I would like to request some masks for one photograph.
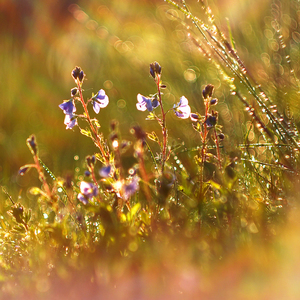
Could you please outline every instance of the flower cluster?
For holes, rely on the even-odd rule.
[[[126,178],[122,177],[121,162],[121,149],[117,131],[117,123],[113,122],[111,126],[112,132],[110,136],[113,154],[111,155],[107,152],[108,146],[103,141],[97,130],[93,126],[94,121],[90,119],[87,104],[91,102],[95,113],[98,114],[101,108],[105,108],[110,100],[102,88],[85,103],[82,94],[82,85],[85,74],[78,66],[71,73],[77,87],[71,89],[71,99],[65,101],[59,105],[65,115],[64,123],[67,129],[72,129],[77,123],[78,117],[86,119],[91,128],[91,133],[97,138],[93,141],[99,149],[104,159],[102,161],[104,165],[98,172],[101,178],[100,181],[109,193],[113,193],[118,198],[127,201],[134,195],[139,188],[139,182],[140,178],[135,173],[130,175]],[[190,118],[198,125],[193,126],[200,134],[203,141],[205,140],[209,129],[216,127],[218,113],[213,111],[209,111],[210,106],[217,104],[218,100],[212,98],[214,87],[213,85],[206,85],[202,93],[206,109],[205,116],[202,116],[198,113],[192,113],[188,100],[185,96],[181,96],[178,103],[174,104],[173,107],[167,110],[163,107],[162,94],[161,89],[166,88],[166,85],[162,84],[161,77],[162,68],[157,62],[150,64],[150,74],[157,86],[157,93],[149,96],[137,95],[137,99],[136,108],[140,111],[147,111],[151,113],[148,118],[153,120],[157,120],[162,128],[163,141],[161,143],[155,134],[152,138],[158,142],[162,147],[161,161],[162,165],[159,183],[157,188],[159,192],[163,194],[162,190],[168,190],[164,179],[167,173],[164,169],[165,164],[170,155],[167,137],[166,114],[172,110],[177,118],[184,119]],[[92,182],[81,181],[80,186],[80,192],[77,197],[80,202],[86,204],[99,194],[99,186],[94,171],[96,160],[101,160],[94,155],[86,157],[87,169],[84,173],[86,177],[91,178]],[[138,140],[135,149],[139,164],[138,168],[143,182],[147,184],[149,180],[144,168],[143,149],[147,135],[138,125],[132,129]],[[76,110],[75,101],[79,101],[82,105],[84,110],[84,115],[75,115]],[[148,201],[151,201],[151,194],[148,187],[144,187],[144,191]],[[155,114],[154,110],[159,107],[161,108],[161,114]],[[173,185],[174,179],[170,181],[170,185]],[[28,171],[25,167],[22,173]]]
[[[78,124],[77,119],[78,116],[74,114],[76,111],[76,107],[74,101],[79,100],[83,106],[86,114],[88,113],[86,107],[87,103],[91,101],[93,104],[93,109],[96,114],[100,113],[100,108],[103,108],[107,106],[109,102],[109,99],[104,90],[102,89],[99,90],[98,93],[85,103],[81,91],[81,86],[83,82],[85,75],[83,71],[80,67],[75,67],[71,73],[71,74],[77,85],[77,87],[71,89],[71,94],[72,98],[63,102],[59,106],[63,111],[65,115],[64,124],[66,125],[66,129],[71,129]],[[75,97],[77,93],[81,94],[79,99]],[[89,116],[85,116],[85,117],[89,119]]]

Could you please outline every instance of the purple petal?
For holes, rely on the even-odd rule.
[[[98,102],[94,101],[93,102],[93,109],[96,114],[98,114],[100,111],[100,106]]]
[[[191,109],[189,105],[188,106],[188,101],[186,97],[182,96],[180,99],[179,103],[174,105],[173,108],[175,113],[177,117],[184,119],[190,118],[189,117],[191,113]]]
[[[82,194],[89,199],[90,199],[94,196],[97,196],[98,192],[98,187],[91,183],[90,183],[83,181],[82,181],[80,185],[80,189],[81,193]]]
[[[136,105],[137,109],[141,111],[145,111],[146,110],[151,111],[153,110],[152,103],[151,99],[143,96],[144,95],[138,94],[137,97],[138,103]]]
[[[64,124],[66,125],[66,129],[72,129],[75,125],[79,124],[77,122],[77,118],[72,114],[67,114],[65,115]]]
[[[77,197],[78,199],[78,200],[82,202],[82,203],[86,205],[87,203],[88,205],[88,200],[84,195],[80,194],[79,193]]]
[[[66,101],[59,105],[59,108],[61,108],[65,114],[71,114],[76,111],[76,107],[75,106],[72,99],[67,101]]]
[[[180,99],[179,106],[184,106],[188,105],[188,99],[184,96],[183,95]]]
[[[109,166],[106,166],[100,169],[99,173],[101,177],[105,177],[103,178],[109,177],[110,174],[112,169],[111,165],[107,165]]]
[[[126,201],[127,200],[140,188],[138,182],[139,180],[137,176],[133,177],[131,182],[128,184],[123,186],[123,195]]]

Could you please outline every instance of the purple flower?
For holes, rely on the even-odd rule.
[[[89,200],[93,198],[93,197],[98,195],[98,187],[91,183],[90,183],[83,181],[82,181],[80,185],[80,192],[82,192],[78,194],[78,198],[83,204],[87,204]]]
[[[131,182],[129,183],[124,185],[123,188],[123,196],[125,200],[128,200],[139,188],[139,178],[137,176],[133,176]]]
[[[75,112],[76,111],[76,107],[75,107],[73,99],[69,99],[71,100],[66,101],[59,105],[59,107],[63,110],[64,114],[71,114]]]
[[[159,102],[156,98],[152,99],[144,96],[140,94],[138,94],[137,97],[138,103],[136,105],[137,109],[141,111],[143,111],[147,110],[151,112],[154,109],[159,106]]]
[[[66,125],[66,129],[71,129],[76,125],[78,124],[76,116],[73,114],[76,110],[73,99],[69,99],[71,100],[66,101],[59,105],[59,106],[63,111],[65,115],[64,124]]]
[[[100,112],[100,108],[103,108],[107,106],[109,102],[109,98],[108,97],[103,89],[102,89],[98,91],[97,95],[96,95],[92,98],[93,102],[93,108],[96,114],[98,114]]]
[[[102,167],[99,172],[100,176],[105,178],[109,177],[109,174],[110,176],[112,170],[112,166],[111,165],[107,165],[109,166]]]
[[[76,115],[75,117],[73,114],[67,114],[65,115],[64,124],[66,125],[66,129],[72,129],[74,126],[78,124],[77,121]]]
[[[185,119],[189,118],[191,111],[191,109],[189,105],[188,106],[188,101],[186,97],[182,96],[180,99],[179,103],[175,104],[174,103],[173,109],[177,117],[182,118],[180,119]]]

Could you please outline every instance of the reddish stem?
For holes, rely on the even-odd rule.
[[[162,166],[161,171],[163,174],[166,158],[167,140],[167,135],[166,122],[166,118],[165,120],[166,113],[164,112],[161,95],[160,86],[160,75],[157,75],[157,81],[156,81],[158,93],[159,101],[161,109],[162,117],[162,125],[161,123],[162,129],[163,138],[162,153]]]
[[[81,85],[79,81],[77,81],[77,84],[81,102],[85,112],[87,122],[88,122],[91,129],[93,133],[94,137],[93,139],[97,147],[99,148],[102,155],[105,159],[106,163],[110,162],[109,161],[108,155],[106,153],[101,143],[101,139],[99,135],[98,136],[97,131],[94,126],[90,118],[86,103],[85,103],[83,98]]]

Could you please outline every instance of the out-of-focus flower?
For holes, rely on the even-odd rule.
[[[137,176],[133,176],[131,182],[127,184],[124,184],[123,186],[122,193],[125,200],[128,200],[139,188],[139,178]]]
[[[100,111],[100,108],[103,108],[107,106],[109,102],[109,98],[108,97],[103,89],[100,89],[97,94],[92,98],[93,102],[93,109],[97,115]]]
[[[111,165],[107,165],[109,166],[102,167],[99,172],[100,176],[106,178],[110,176],[112,170],[112,166]]]
[[[93,197],[98,195],[98,187],[91,183],[90,183],[83,181],[82,181],[80,185],[80,192],[82,192],[78,194],[78,198],[83,204],[87,204]]]
[[[138,103],[136,105],[137,109],[141,111],[143,111],[147,110],[151,112],[154,109],[159,106],[159,102],[155,97],[154,99],[146,97],[138,93],[137,98]]]
[[[177,117],[182,118],[180,119],[185,119],[189,118],[191,113],[191,109],[189,105],[188,106],[188,101],[186,97],[182,96],[180,99],[179,103],[175,104],[174,103],[173,109]]]
[[[146,133],[140,126],[136,125],[132,127],[130,131],[133,135],[134,134],[137,139],[140,140],[144,141],[146,139],[147,135]]]
[[[19,170],[19,175],[23,176],[32,166],[33,165],[26,165],[22,166]]]

